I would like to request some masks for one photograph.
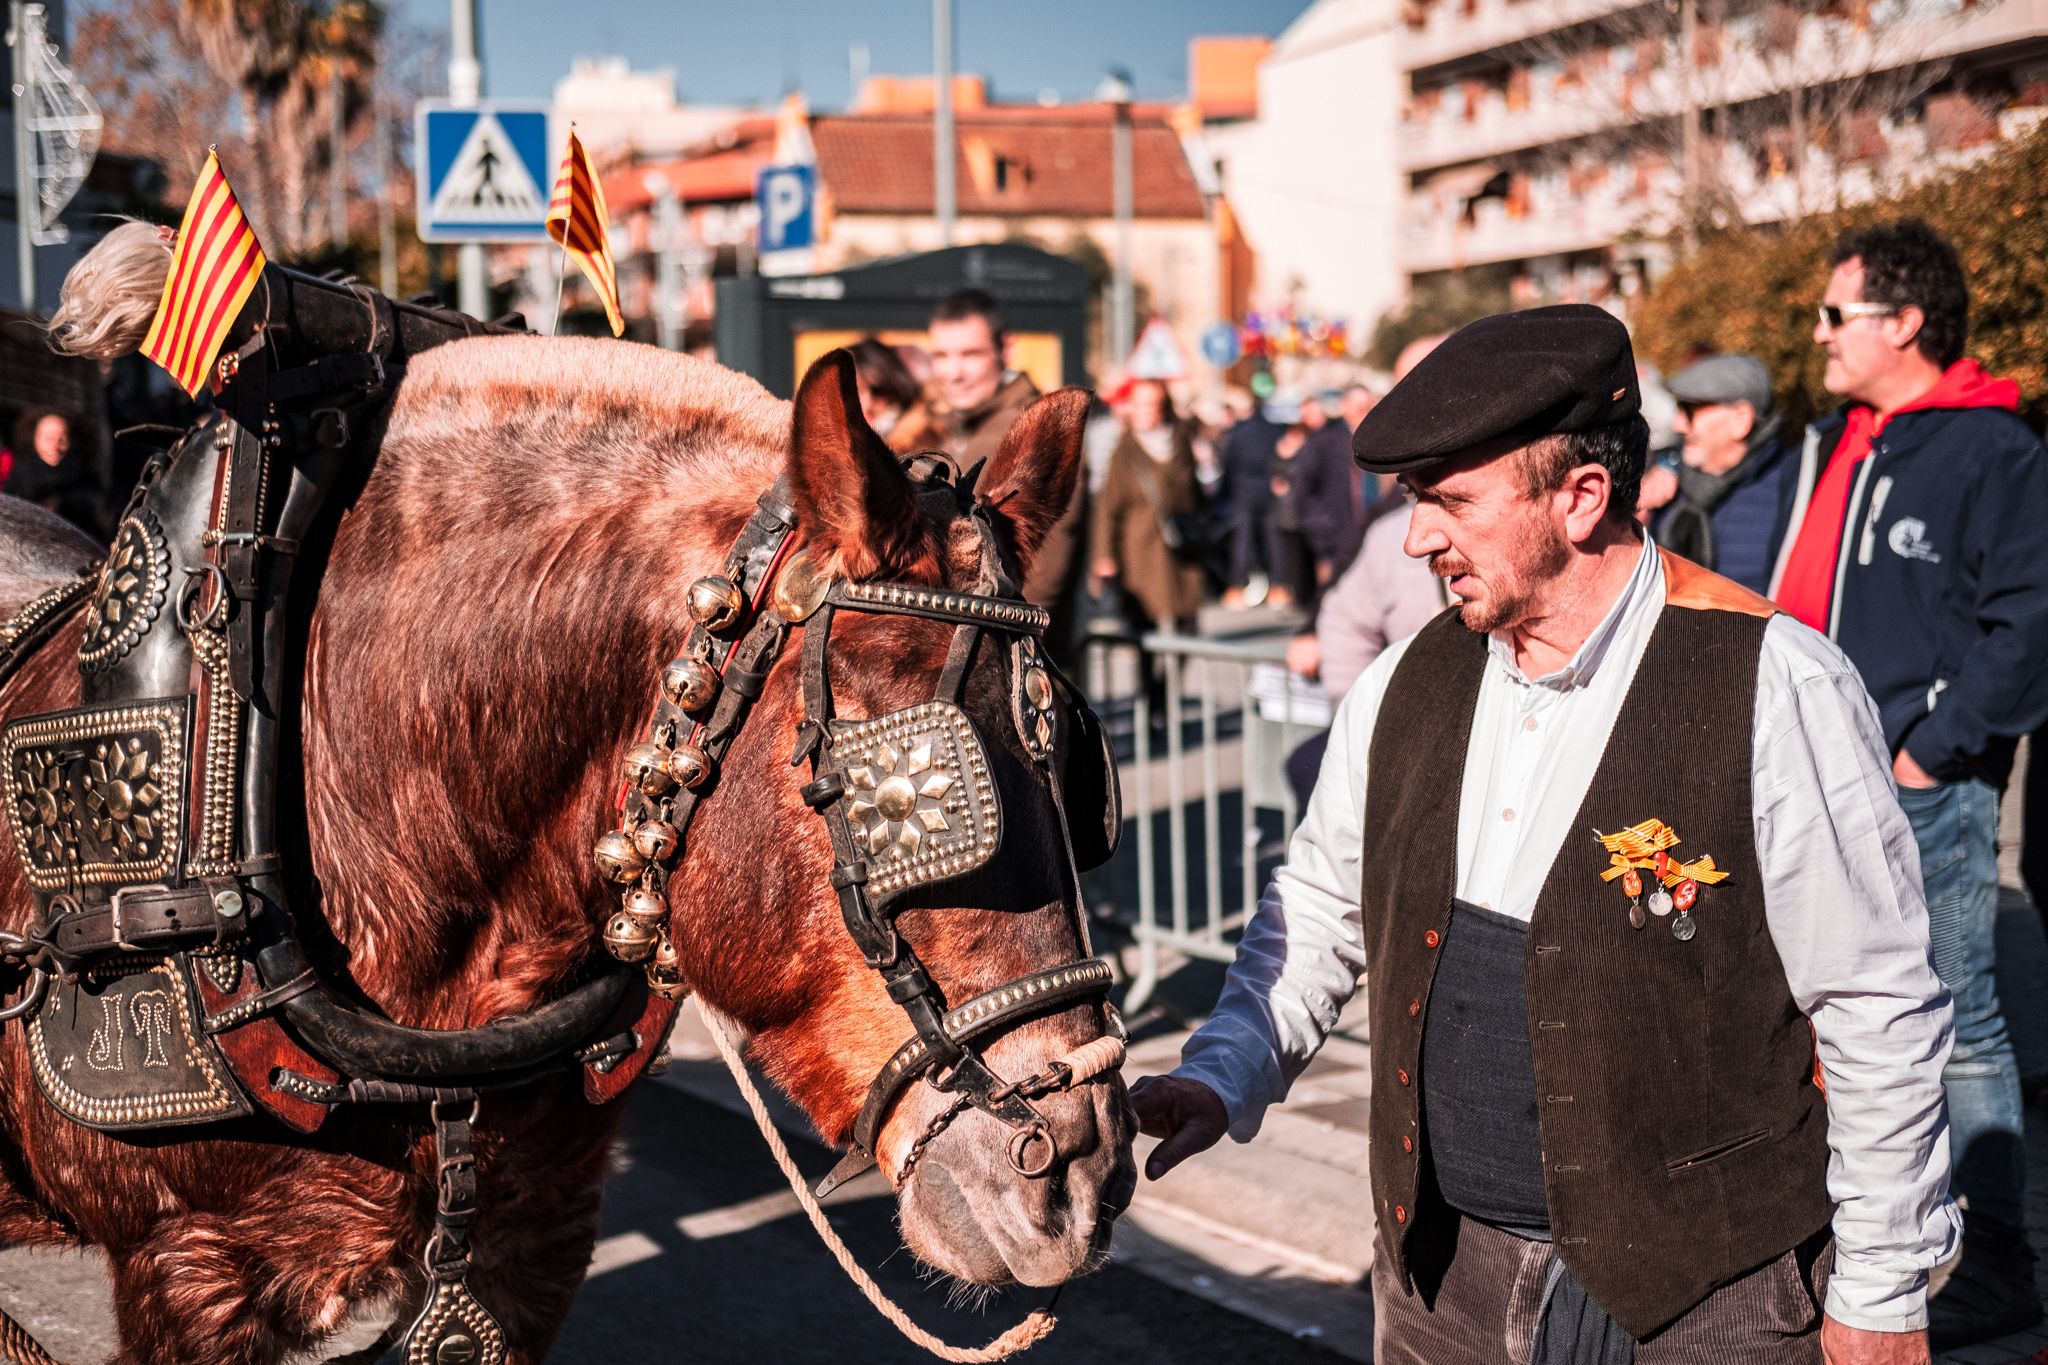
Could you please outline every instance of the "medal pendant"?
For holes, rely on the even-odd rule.
[[[1632,928],[1639,931],[1645,927],[1647,918],[1640,900],[1632,900],[1630,906],[1628,917]]]
[[[1697,900],[1699,888],[1697,882],[1688,878],[1679,883],[1674,889],[1673,901],[1677,909],[1682,912],[1688,912]]]
[[[1695,935],[1697,928],[1697,920],[1688,913],[1680,913],[1672,922],[1673,937],[1682,942],[1691,940]]]
[[[1648,899],[1648,907],[1651,913],[1659,917],[1669,915],[1672,911],[1674,902],[1671,893],[1661,886],[1652,891]]]
[[[1668,873],[1670,862],[1668,853],[1659,849],[1654,856],[1654,871],[1660,879]]]
[[[1639,871],[1631,867],[1623,876],[1622,882],[1625,893],[1633,899],[1641,897],[1643,888],[1642,880]]]

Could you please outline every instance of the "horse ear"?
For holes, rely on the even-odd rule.
[[[838,348],[815,361],[800,384],[793,406],[792,436],[787,469],[791,493],[812,561],[827,576],[863,580],[885,573],[908,577],[937,579],[937,547],[916,503],[912,487],[889,449],[868,425],[861,411],[852,356]]]
[[[1065,388],[1043,397],[1024,410],[987,463],[977,483],[978,497],[1006,522],[1021,564],[1027,569],[1053,527],[1073,504],[1081,472],[1082,440],[1090,404],[1089,394],[1081,388]]]

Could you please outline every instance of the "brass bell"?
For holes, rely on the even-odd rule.
[[[657,797],[669,791],[674,785],[674,779],[667,770],[669,751],[663,746],[649,742],[635,744],[629,751],[624,762],[624,776],[630,785],[645,795]]]
[[[700,579],[691,585],[687,595],[687,609],[692,617],[707,630],[716,631],[723,630],[737,621],[744,605],[744,598],[739,588],[730,580],[720,575],[712,575]]]
[[[654,960],[646,966],[646,975],[649,986],[653,993],[666,999],[678,999],[689,993],[680,971],[679,962],[680,955],[665,934],[658,939],[654,952]]]
[[[636,849],[633,838],[623,831],[613,829],[599,838],[594,849],[594,857],[599,870],[609,880],[623,884],[635,882],[646,867],[647,859]]]
[[[610,917],[604,932],[605,947],[614,957],[625,962],[639,962],[648,958],[655,948],[659,937],[658,931],[640,923],[623,910]]]
[[[699,786],[709,777],[712,767],[711,759],[703,748],[693,743],[683,742],[675,746],[670,752],[667,759],[667,774],[685,788],[693,789]]]
[[[637,853],[648,862],[664,863],[674,856],[679,840],[679,832],[673,824],[659,819],[642,822],[632,833],[632,844]]]
[[[822,605],[832,586],[832,580],[819,573],[813,565],[806,549],[794,554],[776,578],[771,594],[770,607],[791,625],[804,621]]]
[[[712,701],[718,690],[718,677],[705,663],[685,657],[671,661],[664,670],[661,681],[662,692],[670,702],[686,711],[697,711]]]
[[[658,930],[668,918],[668,907],[662,896],[644,887],[638,887],[628,892],[624,898],[624,912],[648,928]]]
[[[652,953],[651,967],[657,972],[667,976],[673,976],[679,973],[680,953],[670,936],[665,932],[659,932]]]

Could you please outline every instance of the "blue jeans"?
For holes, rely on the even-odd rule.
[[[1997,848],[1998,791],[1978,779],[1964,779],[1924,790],[1900,788],[1899,797],[1919,845],[1935,970],[1954,998],[1955,1046],[1944,1072],[1953,1163],[1952,1188],[1971,1211],[2024,1227],[2024,1160],[2022,1104],[2017,1062],[1994,985],[1995,927],[1998,897]]]

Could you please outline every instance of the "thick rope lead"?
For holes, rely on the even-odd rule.
[[[738,1055],[723,1018],[700,1003],[699,1008],[722,1059],[738,1085],[768,1147],[805,1214],[835,1260],[869,1303],[907,1339],[940,1359],[964,1365],[980,1365],[1001,1360],[1026,1349],[1050,1335],[1057,1318],[1041,1308],[979,1349],[954,1347],[917,1325],[856,1262],[851,1252],[832,1227],[769,1117],[761,1095]],[[1076,1049],[1061,1060],[1074,1070],[1074,1085],[1122,1062],[1123,1041],[1108,1036]],[[1113,1056],[1104,1043],[1114,1044]]]
[[[1067,1084],[1069,1088],[1080,1085],[1103,1073],[1120,1068],[1125,1058],[1125,1041],[1109,1034],[1073,1050],[1060,1059],[1060,1063],[1069,1068],[1072,1074]]]

